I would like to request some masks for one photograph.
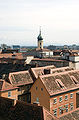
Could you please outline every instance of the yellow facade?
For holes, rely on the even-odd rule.
[[[0,94],[1,97],[4,97],[17,100],[17,89],[15,89],[13,90],[1,91]]]
[[[39,49],[43,49],[43,40],[39,40],[38,43],[38,47]]]
[[[75,90],[70,92],[67,92],[62,94],[56,95],[51,97],[44,86],[41,80],[39,79],[41,78],[37,79],[37,80],[31,88],[30,92],[31,90],[31,103],[33,103],[37,101],[38,100],[39,100],[39,104],[45,107],[46,108],[54,115],[54,110],[57,109],[57,117],[63,116],[62,115],[62,114],[66,114],[67,113],[66,110],[66,105],[68,105],[68,112],[70,112],[71,111],[71,106],[69,105],[73,103],[73,109],[72,110],[75,110],[76,108],[76,101],[77,103],[76,95],[79,90]],[[60,114],[60,110],[61,106],[63,109],[62,113],[63,112],[64,113]],[[55,104],[54,105],[54,101],[55,97],[57,100]],[[67,95],[68,96],[67,100],[65,100],[65,96]],[[62,101],[60,103],[60,97],[62,97]],[[70,95],[73,94],[73,96],[71,99]]]
[[[49,110],[50,110],[50,96],[42,83],[42,80],[41,82],[39,78],[38,80],[36,80],[33,86],[32,85],[30,92],[31,90],[31,103],[33,103],[37,101],[39,101],[39,104],[45,107]]]

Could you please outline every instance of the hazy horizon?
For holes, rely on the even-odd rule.
[[[33,46],[37,46],[37,37],[39,33],[39,26],[43,27],[42,28],[42,36],[44,39],[44,46],[51,45],[69,45],[74,44],[78,45],[79,43],[79,17],[78,13],[79,9],[79,1],[77,0],[38,0],[28,0],[30,1],[24,0],[0,0],[0,44],[4,44],[3,43],[10,45],[15,44],[15,45],[20,44],[18,45]]]

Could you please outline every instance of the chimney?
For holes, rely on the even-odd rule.
[[[51,69],[44,69],[44,74],[51,74]]]

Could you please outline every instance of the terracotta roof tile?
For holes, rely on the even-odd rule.
[[[35,68],[31,68],[31,70],[33,74],[35,77],[36,78],[38,78],[39,75],[43,75],[44,73],[44,69],[52,69],[57,68],[53,65],[48,66],[40,67]]]
[[[9,79],[12,85],[17,86],[28,84],[34,83],[33,82],[32,78],[29,72],[27,71],[19,71],[21,72],[17,72],[9,73]]]
[[[18,88],[13,86],[12,85],[4,80],[0,80],[0,91],[10,90],[14,89]]]
[[[60,116],[60,120],[79,120],[79,108],[75,109],[77,110],[72,111],[67,114],[62,116],[61,118]]]
[[[46,109],[46,108],[39,105],[39,106],[36,104],[28,104],[24,102],[20,101],[17,101],[15,105],[13,105],[14,101],[10,99],[6,98],[0,97],[0,114],[1,112],[0,117],[4,118],[8,118],[6,119],[9,120],[60,120],[56,118]],[[5,120],[7,120],[5,119],[3,119]]]
[[[50,95],[53,95],[58,93],[67,91],[71,89],[75,89],[79,87],[79,70],[70,70],[72,71],[68,71],[57,73],[45,75],[40,76],[40,78],[46,88]],[[73,79],[72,77],[73,75]]]
[[[0,54],[0,58],[11,58],[15,57],[17,59],[23,59],[22,53],[13,53],[15,54],[9,53],[3,53],[5,54]]]

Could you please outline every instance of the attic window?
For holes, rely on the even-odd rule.
[[[56,82],[58,86],[62,89],[64,88],[64,84],[62,83],[60,79],[56,79]]]
[[[58,85],[62,88],[65,86],[62,86],[57,80]]]
[[[72,80],[75,84],[78,84],[78,82],[74,76],[70,76]]]

